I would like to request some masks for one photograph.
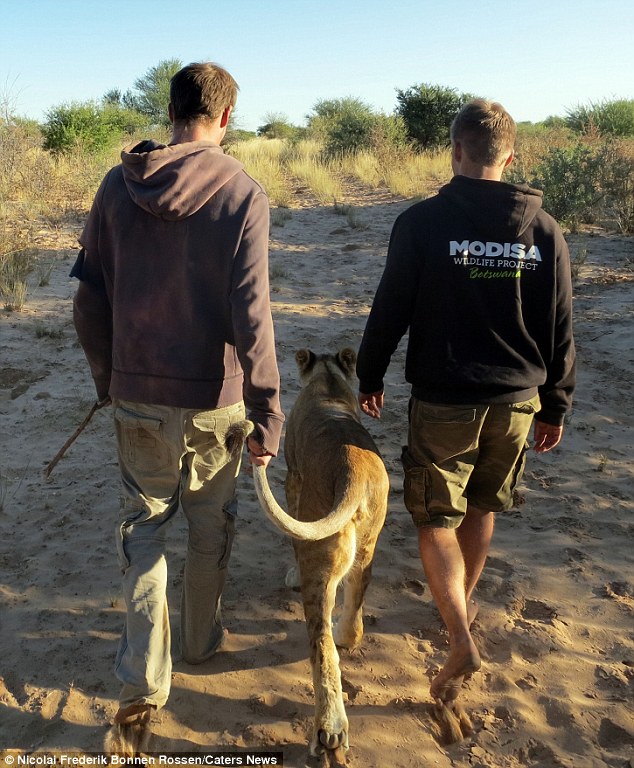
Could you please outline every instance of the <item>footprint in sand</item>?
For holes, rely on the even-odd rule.
[[[552,624],[557,615],[557,611],[541,601],[527,599],[524,604],[524,606],[521,610],[521,615],[524,620],[529,621],[534,621],[546,624]]]
[[[614,600],[620,605],[625,608],[632,609],[634,608],[634,589],[628,582],[619,582],[615,581],[604,585],[603,596],[608,597]]]
[[[496,599],[514,597],[515,585],[513,578],[515,571],[513,566],[501,559],[494,557],[489,557],[486,562],[477,590],[482,596]]]
[[[547,725],[558,733],[554,740],[558,746],[570,753],[584,754],[588,745],[582,729],[578,727],[569,702],[543,696],[538,699],[538,703],[543,709]]]
[[[601,722],[598,734],[598,741],[601,747],[608,750],[612,749],[617,750],[627,747],[634,746],[634,732],[630,729],[620,725],[605,717]]]
[[[413,579],[408,579],[403,582],[402,585],[404,589],[421,598],[425,593],[426,589],[426,585],[418,579],[411,578]]]

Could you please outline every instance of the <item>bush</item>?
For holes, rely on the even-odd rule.
[[[567,125],[576,132],[586,134],[595,132],[603,136],[625,137],[634,136],[634,100],[605,100],[601,102],[591,103],[587,106],[578,106],[568,111],[565,120]]]
[[[132,134],[147,124],[147,120],[136,111],[119,107],[110,103],[102,104],[95,102],[75,103],[54,107],[47,114],[42,130],[44,141],[44,148],[55,153],[68,153],[80,146],[91,152],[98,152],[108,150],[123,139],[126,134]]]
[[[269,113],[264,116],[265,124],[258,127],[256,132],[258,136],[270,139],[280,139],[291,140],[295,139],[300,131],[300,129],[290,123],[287,117],[280,113]]]
[[[415,85],[404,91],[397,89],[397,111],[404,121],[406,126],[408,136],[419,148],[435,148],[449,145],[449,130],[454,117],[463,105],[475,97],[469,94],[459,94],[456,89],[430,84]]]
[[[598,223],[616,228],[625,233],[634,232],[634,148],[631,142],[619,142],[612,140],[590,144],[579,142],[566,147],[550,149],[537,169],[533,185],[544,190],[544,206],[556,219],[573,227],[580,223]]]
[[[328,156],[344,155],[370,148],[378,135],[383,133],[384,137],[394,133],[395,129],[389,122],[391,118],[375,113],[370,106],[357,98],[347,97],[342,99],[322,100],[317,102],[313,108],[314,114],[308,116],[308,134],[315,139],[324,143],[325,151]]]
[[[599,167],[599,183],[602,194],[601,213],[609,223],[613,222],[617,229],[624,233],[629,234],[634,233],[634,145],[631,140],[627,142],[622,140],[611,140],[603,145],[597,155],[597,163]]]
[[[505,170],[503,180],[512,183],[532,183],[536,176],[538,166],[541,164],[548,150],[561,149],[568,147],[577,140],[574,134],[562,124],[558,124],[548,127],[545,122],[535,124],[519,124],[515,146],[515,156],[511,165]]]
[[[402,117],[398,115],[388,115],[379,114],[375,116],[370,135],[370,145],[372,150],[379,155],[389,152],[402,150],[408,146],[408,139],[406,126]]]
[[[570,146],[550,149],[536,169],[536,176],[533,185],[544,192],[544,208],[557,220],[574,226],[582,222],[588,223],[592,220],[595,207],[601,196],[599,190],[599,164],[591,147],[581,141]]]

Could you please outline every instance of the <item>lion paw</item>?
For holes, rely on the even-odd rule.
[[[348,750],[348,734],[347,729],[337,733],[330,732],[320,728],[316,733],[310,746],[310,751],[313,756],[318,756],[325,751],[332,752],[336,750]]]

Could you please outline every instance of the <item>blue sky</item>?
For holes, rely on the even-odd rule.
[[[302,124],[318,99],[354,96],[389,114],[396,107],[396,91],[422,82],[441,85],[501,101],[517,120],[537,121],[554,114],[564,115],[567,108],[607,98],[634,98],[634,3],[630,0],[371,0],[223,0],[0,0],[0,103],[7,100],[16,114],[43,120],[48,109],[64,103],[97,99],[112,88],[128,89],[153,66],[165,59],[216,61],[230,70],[240,85],[237,113],[239,127],[254,130],[269,112],[284,113],[294,124]]]

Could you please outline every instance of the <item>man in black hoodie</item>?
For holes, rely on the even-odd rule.
[[[472,595],[485,563],[493,531],[494,512],[511,508],[513,491],[523,471],[528,433],[534,417],[534,450],[541,452],[553,449],[562,437],[564,416],[570,407],[575,378],[569,255],[561,230],[553,219],[541,209],[542,192],[500,181],[504,170],[512,160],[516,125],[501,105],[478,99],[462,107],[451,128],[453,180],[435,196],[411,207],[398,218],[392,231],[385,270],[375,297],[358,356],[361,409],[378,419],[384,403],[383,377],[399,341],[409,329],[405,376],[411,387],[408,445],[403,452],[405,503],[418,529],[420,555],[430,588],[449,633],[449,658],[430,686],[433,699],[448,704],[457,698],[464,678],[480,668],[480,657],[469,630],[478,609]]]

